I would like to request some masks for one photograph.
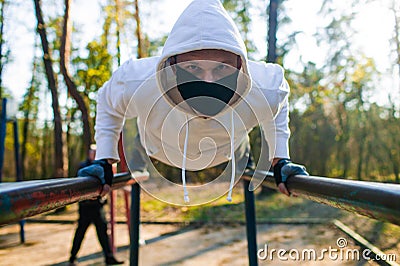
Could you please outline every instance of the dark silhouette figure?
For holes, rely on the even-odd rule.
[[[101,245],[105,259],[106,265],[114,265],[123,264],[123,261],[119,261],[115,258],[111,249],[110,244],[109,238],[107,232],[108,223],[106,219],[104,208],[103,208],[106,203],[106,199],[99,197],[92,200],[87,200],[79,202],[79,216],[78,225],[74,236],[73,243],[69,260],[69,265],[71,266],[76,265],[76,257],[78,252],[80,248],[86,232],[91,223],[95,224],[98,239]],[[81,163],[79,169],[86,167],[91,165],[95,157],[95,148],[92,146],[89,152],[89,156],[87,160]]]

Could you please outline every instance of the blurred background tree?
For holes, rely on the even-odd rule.
[[[345,1],[320,0],[319,13],[311,14],[320,19],[315,23],[314,36],[309,36],[323,52],[319,63],[307,59],[300,42],[308,33],[297,27],[293,13],[298,12],[312,12],[307,9],[293,10],[294,0],[272,0],[268,1],[250,0],[221,0],[239,27],[249,52],[249,58],[282,64],[286,71],[286,77],[291,87],[290,103],[291,153],[293,160],[306,165],[311,174],[316,175],[393,182],[399,183],[400,139],[400,86],[398,81],[387,82],[389,74],[394,74],[392,80],[400,79],[400,4],[393,0],[385,0],[385,4],[393,22],[393,33],[390,40],[391,50],[386,53],[391,64],[386,70],[378,67],[377,60],[356,45],[356,38],[359,34],[356,21],[364,8],[383,4],[375,0]],[[12,63],[14,50],[10,31],[13,25],[23,25],[34,31],[24,19],[12,19],[17,12],[31,15],[36,20],[37,11],[41,6],[42,18],[38,17],[38,30],[31,44],[33,52],[29,83],[21,94],[19,119],[22,158],[25,179],[75,175],[78,163],[85,158],[85,148],[93,141],[97,91],[111,76],[113,71],[130,57],[139,58],[160,54],[169,30],[161,30],[168,12],[159,9],[178,4],[170,0],[152,1],[128,0],[104,0],[92,1],[98,8],[97,24],[90,27],[96,31],[93,38],[87,38],[88,33],[83,29],[87,20],[76,21],[77,10],[73,8],[80,0],[2,1],[0,5],[0,97],[13,97],[14,88],[6,88],[3,81],[6,69]],[[13,148],[12,132],[7,132],[6,145],[6,154],[9,163],[4,165],[4,176],[15,176],[12,152]],[[260,132],[258,128],[251,132],[252,142],[256,157],[259,152]],[[209,173],[189,173],[189,179],[205,181],[209,178]],[[159,164],[160,169],[173,178],[180,178],[178,174]],[[376,95],[387,95],[384,103],[376,101]],[[261,34],[265,38],[262,46],[259,41]]]

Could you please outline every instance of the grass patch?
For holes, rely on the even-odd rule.
[[[245,213],[243,187],[236,187],[232,196],[232,202],[228,202],[225,195],[210,203],[197,206],[181,206],[171,205],[145,194],[142,198],[141,206],[142,210],[142,219],[146,221],[152,221],[153,218],[157,221],[184,222],[204,222],[208,223],[219,222],[245,222]],[[298,197],[287,197],[279,193],[271,192],[261,194],[259,189],[255,191],[256,213],[256,217],[258,221],[264,221],[272,219],[289,219],[304,218],[336,218],[340,216],[341,211],[332,207],[326,205],[320,204]]]

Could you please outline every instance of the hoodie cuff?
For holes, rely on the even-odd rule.
[[[274,151],[274,149],[270,149],[269,152],[269,160],[271,161],[275,158],[290,158],[289,154],[289,150],[288,141],[286,138],[278,138],[276,141],[276,146]]]
[[[95,159],[97,160],[106,159],[111,159],[118,162],[120,161],[120,159],[118,151],[118,141],[117,141],[112,138],[102,138],[96,140],[97,146],[96,151],[96,155]]]

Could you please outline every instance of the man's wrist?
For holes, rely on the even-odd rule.
[[[274,158],[272,161],[272,165],[273,167],[278,164],[278,162],[282,161],[283,160],[289,160],[290,162],[290,159],[288,158]]]
[[[108,163],[112,165],[113,164],[119,162],[115,159],[106,159]]]
[[[284,181],[282,178],[282,173],[281,171],[283,166],[291,162],[290,159],[286,158],[279,158],[273,167],[274,177],[277,187],[280,183],[284,183],[286,182],[286,178]]]

